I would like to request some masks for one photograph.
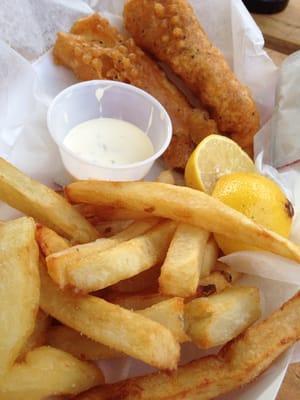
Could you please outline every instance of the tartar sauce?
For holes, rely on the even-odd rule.
[[[102,166],[125,165],[130,164],[147,159],[154,154],[154,149],[152,143],[147,135],[136,126],[126,121],[110,118],[98,118],[86,121],[72,128],[64,140],[64,144],[70,151],[88,161]]]

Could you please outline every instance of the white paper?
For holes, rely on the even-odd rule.
[[[283,282],[300,287],[300,280],[299,265],[298,263],[270,253],[257,251],[243,251],[241,252],[237,252],[220,258],[220,261],[231,266],[235,271],[252,275],[281,282]]]
[[[280,69],[276,97],[276,106],[273,112],[272,117],[256,136],[255,147],[255,153],[257,154],[264,148],[263,160],[265,164],[270,164],[277,168],[281,169],[289,165],[293,171],[295,165],[300,159],[300,149],[299,132],[300,116],[299,112],[300,106],[300,50],[285,59]]]
[[[64,68],[53,65],[50,51],[32,64],[0,41],[0,103],[2,112],[0,116],[0,154],[30,175],[51,186],[65,181],[65,174],[55,145],[48,134],[45,116],[50,102],[58,92],[76,81],[72,73]],[[191,0],[198,16],[212,41],[220,47],[240,80],[249,86],[259,107],[263,123],[269,118],[273,111],[275,88],[278,77],[278,70],[264,51],[262,35],[240,0]],[[120,27],[122,22],[121,16],[124,0],[12,0],[2,0],[0,10],[0,27],[1,37],[28,60],[33,60],[50,48],[54,41],[57,30],[67,30],[75,19],[92,11],[89,6],[106,13],[112,23]],[[279,173],[264,163],[274,161],[274,151],[276,160],[281,160],[284,156],[284,163],[293,162],[299,153],[281,152],[285,142],[297,148],[293,127],[283,122],[285,117],[289,118],[289,110],[294,107],[294,87],[287,86],[278,90],[279,96],[278,110],[280,117],[276,119],[281,128],[276,130],[273,120],[262,129],[256,140],[257,164],[262,172],[275,177],[285,189],[290,199],[294,200],[296,212],[300,209],[297,200],[300,196],[300,187],[297,181],[299,174],[296,166],[286,168]],[[284,277],[285,283],[281,281],[282,275],[278,265],[292,272],[294,280],[299,281],[295,265],[285,260],[277,260],[277,268],[272,268],[275,256],[267,254],[261,256],[251,253],[230,256],[227,262],[233,265],[242,264],[251,268],[252,273],[264,276],[245,275],[241,284],[250,284],[259,287],[263,296],[264,315],[267,315],[295,292],[297,288],[289,283],[292,277]],[[291,357],[292,350],[283,355],[257,380],[243,389],[223,398],[232,400],[274,400]],[[101,363],[109,381],[123,379],[128,376],[150,372],[151,368],[140,362],[129,359]],[[188,361],[204,354],[191,345],[185,345],[183,360]],[[6,206],[0,205],[0,218],[9,218],[17,213]],[[300,242],[299,218],[295,218],[293,236]],[[293,82],[299,82],[295,74],[296,68],[290,66],[287,60],[288,73],[293,76]],[[161,167],[158,162],[151,172],[150,177],[154,179]],[[279,145],[273,150],[274,134]],[[267,273],[272,276],[273,280],[265,279]],[[281,77],[280,82],[285,84],[286,80]]]

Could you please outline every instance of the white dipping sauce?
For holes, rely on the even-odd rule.
[[[154,149],[152,143],[146,134],[136,126],[128,122],[111,118],[98,118],[83,122],[70,130],[64,140],[64,145],[75,154],[90,162],[103,166],[125,165],[130,164],[147,159],[154,154]]]

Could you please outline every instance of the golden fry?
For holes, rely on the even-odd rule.
[[[186,332],[193,342],[201,348],[209,348],[225,344],[241,333],[250,325],[260,318],[261,314],[259,290],[257,288],[241,287],[226,288],[221,294],[215,294],[205,298],[198,298],[193,300],[185,305],[185,324]]]
[[[40,306],[44,311],[58,320],[62,323],[94,340],[114,349],[141,360],[159,369],[167,369],[171,370],[176,368],[179,357],[180,348],[172,333],[166,328],[158,323],[142,316],[101,299],[94,296],[86,295],[80,295],[59,289],[48,275],[46,270],[46,266],[41,265],[40,269],[41,283],[41,289]]]
[[[34,329],[31,335],[27,340],[27,341],[20,352],[17,361],[23,361],[27,353],[35,348],[42,346],[46,343],[46,335],[47,331],[51,324],[51,318],[41,310],[39,310],[36,317]]]
[[[197,293],[196,297],[206,297],[216,293],[220,293],[225,289],[229,287],[240,278],[242,274],[231,270],[231,269],[226,266],[225,265],[222,269],[216,270],[209,275],[205,277],[200,279],[199,284],[197,289]]]
[[[103,207],[98,207],[93,205],[85,204],[79,204],[74,207],[86,218],[89,219],[98,218],[99,221],[107,221],[107,222],[127,220],[136,220],[145,219],[151,217],[151,214],[146,212],[136,212],[131,210],[123,209],[116,207],[107,206]]]
[[[48,228],[41,226],[39,226],[36,234],[38,242],[45,256],[55,253],[61,260],[65,260],[69,265],[76,261],[73,257],[83,257],[93,252],[93,244],[74,246],[70,248],[70,252],[64,252],[65,246],[70,246],[67,241]],[[149,288],[157,289],[158,283],[158,279],[160,272],[160,266],[158,265],[147,270],[131,278],[122,281],[110,287],[114,292],[124,293],[139,292]],[[155,225],[159,220],[155,218],[151,217],[146,221],[138,221],[116,236],[106,243],[114,245],[111,241],[113,239],[117,241],[115,244],[141,234],[145,232]],[[104,250],[106,241],[100,238],[98,242],[102,244],[99,250]]]
[[[102,222],[97,221],[97,217],[93,220],[89,220],[93,226],[98,230],[99,236],[105,238],[109,238],[115,235],[120,233],[129,227],[133,222],[132,220],[121,220],[119,221],[117,220],[109,222],[108,221]]]
[[[166,77],[164,73],[155,62],[136,46],[133,40],[124,37],[103,18],[97,14],[76,21],[71,31],[73,34],[59,33],[53,51],[56,62],[72,69],[76,76],[81,80],[100,79],[111,79],[130,83],[150,93],[162,103],[170,115],[173,124],[174,138],[183,138],[191,144],[185,148],[181,146],[180,151],[172,151],[173,141],[169,149],[173,156],[167,158],[171,167],[184,168],[188,158],[195,145],[190,137],[197,136],[197,144],[201,138],[217,132],[215,121],[210,120],[207,112],[199,108],[192,108],[183,95]]]
[[[159,224],[142,235],[118,244],[103,251],[94,251],[83,257],[69,264],[69,268],[62,269],[59,258],[55,255],[47,257],[47,265],[50,276],[62,287],[68,286],[77,288],[83,292],[90,292],[102,289],[112,285],[120,281],[134,276],[162,262],[165,256],[176,226],[175,222],[169,221]],[[86,245],[92,247],[94,244]],[[111,239],[101,239],[108,241]],[[95,247],[98,247],[97,241]]]
[[[59,285],[63,286],[67,283],[68,271],[75,268],[83,263],[88,262],[96,256],[96,257],[105,250],[112,248],[118,244],[140,235],[146,232],[156,225],[160,220],[152,217],[144,221],[138,221],[132,224],[125,230],[110,238],[101,238],[94,242],[83,245],[74,246],[66,249],[63,243],[59,242],[58,245],[61,244],[62,251],[58,251],[54,254],[50,253],[46,260],[47,260],[47,265],[51,275],[55,281],[59,283]]]
[[[169,329],[172,333],[177,341],[181,343],[188,341],[189,339],[185,332],[184,323],[184,303],[182,298],[177,297],[173,297],[173,298],[162,301],[151,306],[143,310],[136,310],[137,313],[142,315],[150,319],[159,323]]]
[[[254,134],[259,130],[259,114],[248,88],[239,82],[230,68],[220,50],[215,47],[209,40],[187,0],[130,0],[125,3],[124,14],[125,27],[139,46],[153,54],[158,59],[165,62],[187,85],[198,97],[202,104],[208,108],[216,121],[220,132],[230,136],[244,148],[252,147]],[[192,136],[193,140],[197,140],[199,136]]]
[[[125,355],[102,344],[90,339],[78,332],[66,326],[61,325],[57,325],[50,328],[47,334],[47,343],[53,347],[64,351],[71,354],[81,360],[86,361],[94,361],[104,359],[110,359],[124,357]]]
[[[55,349],[48,346],[44,346],[33,350],[27,354],[24,362],[15,364],[1,381],[0,390],[0,400],[39,400],[48,398],[48,396],[64,394],[67,395],[75,395],[104,382],[104,378],[101,370],[92,364],[78,360],[71,355],[60,350]]]
[[[146,210],[154,215],[171,219],[197,226],[209,232],[219,233],[258,248],[300,262],[300,248],[296,245],[277,234],[272,232],[214,198],[202,192],[189,188],[154,182],[119,182],[81,181],[70,184],[66,190],[68,198],[77,203],[89,203],[97,205],[118,204],[122,207],[138,211]]]
[[[78,243],[83,243],[95,240],[98,236],[97,231],[61,196],[46,186],[38,182],[31,179],[6,161],[0,157],[0,199],[13,207],[38,220],[38,221],[71,240]]]
[[[163,170],[156,179],[157,183],[158,182],[164,183],[171,184],[175,185],[175,178],[173,174],[173,171],[169,169],[170,170]]]
[[[34,330],[36,315],[39,307],[40,285],[38,265],[38,247],[35,241],[35,224],[32,218],[24,217],[6,223],[0,226],[0,316],[1,320],[0,325],[0,378],[10,369],[22,350],[25,344]]]
[[[299,314],[300,300],[300,291],[296,296],[284,304],[282,308],[276,311],[265,320],[249,328],[242,334],[223,348],[217,356],[208,356],[180,367],[174,373],[157,373],[150,375],[131,379],[111,385],[101,386],[76,397],[76,400],[113,400],[117,399],[128,400],[170,400],[177,399],[200,400],[210,400],[252,381],[271,365],[273,361],[288,348],[300,339],[300,318]]]
[[[102,344],[90,339],[78,332],[65,326],[53,326],[48,332],[47,338],[50,345],[72,354],[73,355],[82,360],[89,360],[110,359],[124,357],[125,355]],[[169,329],[177,340],[180,342],[185,342],[189,339],[184,330],[184,309],[183,300],[179,298],[172,298],[157,304],[144,310],[136,311],[147,318],[151,319],[160,323]]]
[[[211,236],[208,240],[205,247],[204,252],[204,254],[201,269],[201,275],[199,276],[203,277],[208,276],[212,271],[216,265],[219,254],[219,249],[213,236]]]
[[[204,251],[209,235],[209,233],[200,228],[190,225],[181,223],[178,226],[172,239],[164,262],[161,268],[161,273],[159,279],[159,286],[161,294],[185,297],[190,297],[196,293],[201,273],[201,267],[203,263]]]
[[[45,257],[62,249],[66,249],[70,247],[71,245],[69,241],[60,236],[55,232],[51,229],[41,225],[38,225],[36,231],[36,239],[39,245],[42,252]]]

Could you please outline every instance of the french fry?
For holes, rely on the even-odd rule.
[[[238,335],[259,318],[261,314],[259,290],[257,288],[245,287],[234,287],[226,289],[219,294],[215,294],[205,298],[197,298],[185,305],[185,328],[188,335],[194,343],[201,348],[205,349],[217,346],[222,345],[231,340]]]
[[[200,228],[190,225],[181,223],[178,226],[172,239],[164,262],[161,269],[161,273],[159,279],[159,286],[161,294],[185,297],[190,297],[196,293],[201,271],[201,267],[203,263],[204,250],[209,236],[209,233]]]
[[[143,310],[137,310],[136,312],[148,318],[161,324],[170,330],[178,342],[181,343],[185,342],[189,340],[189,338],[185,332],[184,321],[184,302],[182,298],[176,297],[166,300],[162,301],[147,308]]]
[[[131,278],[121,281],[116,284],[111,286],[110,289],[116,292],[123,293],[132,293],[141,292],[147,290],[158,291],[158,280],[160,273],[161,267],[158,265],[146,270],[135,276]]]
[[[44,313],[43,311],[39,310],[36,317],[34,330],[23,347],[19,354],[17,361],[23,361],[26,354],[35,348],[42,346],[46,343],[46,334],[51,324],[51,317]]]
[[[80,359],[85,360],[89,360],[110,359],[123,357],[126,355],[94,341],[74,330],[65,326],[53,326],[48,332],[47,338],[50,345],[70,353]],[[151,319],[158,322],[167,327],[178,341],[182,343],[188,341],[189,339],[184,330],[184,316],[183,318],[184,307],[183,300],[179,298],[173,298],[157,304],[144,310],[136,311],[147,318]]]
[[[175,179],[172,170],[163,170],[156,179],[157,182],[169,184],[175,185]]]
[[[89,360],[108,359],[124,357],[124,353],[118,352],[106,346],[96,342],[65,326],[53,326],[47,334],[48,343],[52,346],[68,352],[83,360]],[[147,318],[151,319],[160,323],[168,328],[179,342],[185,342],[189,339],[184,330],[183,307],[183,300],[179,298],[172,298],[157,304],[144,310],[136,311]]]
[[[53,230],[42,225],[38,225],[36,231],[36,239],[39,245],[42,252],[45,257],[62,249],[66,249],[70,247],[71,246],[70,242],[59,235],[54,231]]]
[[[136,220],[145,219],[153,216],[146,212],[134,211],[122,208],[117,207],[105,206],[98,206],[87,204],[81,203],[83,204],[78,204],[74,207],[86,218],[89,219],[97,217],[99,221],[105,221],[112,222],[110,221],[132,220]]]
[[[163,301],[170,299],[170,296],[163,295],[155,292],[156,293],[142,293],[126,294],[110,293],[104,298],[111,303],[119,305],[124,308],[131,310],[141,310]]]
[[[120,281],[134,276],[162,262],[166,254],[170,242],[176,226],[173,221],[166,221],[159,224],[142,235],[118,244],[118,245],[101,252],[94,252],[88,256],[81,258],[78,263],[73,262],[68,269],[63,271],[55,255],[47,257],[47,263],[48,271],[53,280],[63,288],[67,286],[77,288],[82,292],[86,293],[102,289],[112,285]]]
[[[200,277],[205,277],[209,275],[212,271],[216,265],[219,254],[219,249],[215,241],[213,236],[211,236],[208,240],[205,247],[203,259],[201,268],[201,272]]]
[[[120,220],[100,222],[95,220],[90,220],[90,222],[94,225],[98,232],[100,237],[107,238],[109,238],[115,235],[120,233],[130,226],[133,222],[132,220]]]
[[[221,263],[217,263],[217,270],[213,271],[210,275],[200,279],[196,294],[185,300],[188,301],[196,297],[205,297],[222,292],[225,288],[232,287],[232,284],[238,280],[242,275],[242,274],[232,270],[226,265]],[[114,293],[110,292],[104,296],[106,300],[125,308],[133,310],[141,310],[168,299],[170,298],[170,296],[155,292],[125,293]]]
[[[38,182],[31,179],[5,160],[0,157],[0,199],[15,208],[34,218],[45,225],[74,242],[83,243],[95,240],[98,236],[97,231],[61,196],[49,188]]]
[[[126,228],[109,239],[114,239],[116,244],[120,243],[123,241],[129,240],[133,238],[143,234],[151,229],[155,226],[162,220],[156,217],[149,217],[149,218],[142,220],[135,221]],[[78,248],[82,248],[89,247],[86,245],[80,245],[76,247]],[[101,250],[106,249],[106,245],[100,245],[103,246]],[[95,242],[97,242],[101,243],[101,239],[99,239]],[[91,253],[95,250],[94,249],[90,251]],[[76,252],[78,252],[77,249]]]
[[[146,232],[156,225],[160,220],[156,218],[148,218],[150,219],[138,221],[132,224],[126,229],[118,234],[110,238],[101,238],[94,242],[82,245],[74,246],[66,250],[64,246],[61,246],[62,250],[54,254],[50,253],[46,260],[49,271],[54,280],[63,286],[67,283],[68,270],[75,268],[85,262],[93,262],[94,257],[106,250],[111,248],[124,241],[126,241],[142,234]]]
[[[145,211],[157,216],[167,218],[197,226],[207,231],[224,235],[258,248],[299,262],[300,258],[300,248],[288,240],[256,223],[244,215],[222,203],[218,200],[202,192],[189,188],[154,182],[122,182],[81,181],[70,184],[66,189],[67,197],[74,203],[88,203],[98,205],[115,205],[137,211]]]
[[[185,182],[183,174],[173,169],[168,169],[170,170],[166,170],[162,171],[156,179],[157,182],[170,184],[182,186],[185,186]]]
[[[44,311],[64,324],[94,340],[114,349],[141,360],[157,368],[171,370],[176,368],[179,357],[180,350],[179,345],[170,331],[160,324],[142,316],[96,297],[88,295],[76,295],[70,292],[59,289],[47,274],[46,266],[41,263],[40,269],[41,283],[41,289],[40,306]]]
[[[111,359],[123,357],[126,355],[110,348],[100,343],[98,343],[90,339],[76,331],[66,326],[60,325],[51,327],[48,331],[47,336],[47,343],[53,347],[64,351],[71,354],[81,360],[88,361],[94,361],[104,359]]]
[[[206,297],[221,292],[225,289],[232,286],[232,284],[238,280],[242,275],[242,274],[232,270],[227,266],[223,264],[219,263],[218,269],[214,271],[206,277],[200,279],[199,284],[197,289],[197,293],[196,297]]]
[[[78,360],[71,355],[60,350],[55,349],[48,346],[44,346],[33,350],[26,355],[25,362],[15,364],[1,381],[0,388],[0,400],[40,400],[52,395],[75,395],[79,393],[104,382],[104,378],[101,370],[92,364]]]
[[[299,314],[300,302],[300,291],[296,296],[284,304],[282,308],[276,311],[264,321],[250,327],[246,331],[223,348],[218,355],[205,357],[180,367],[174,373],[156,373],[147,376],[130,379],[115,384],[102,386],[93,389],[76,397],[76,400],[112,400],[116,399],[129,400],[169,400],[174,399],[209,400],[217,397],[252,381],[264,371],[282,353],[300,339],[300,318]]]
[[[34,330],[35,320],[39,305],[40,287],[38,264],[38,247],[35,241],[35,223],[32,218],[24,217],[6,223],[0,226],[0,315],[1,319],[0,328],[0,377],[8,371],[11,367],[30,336]]]

